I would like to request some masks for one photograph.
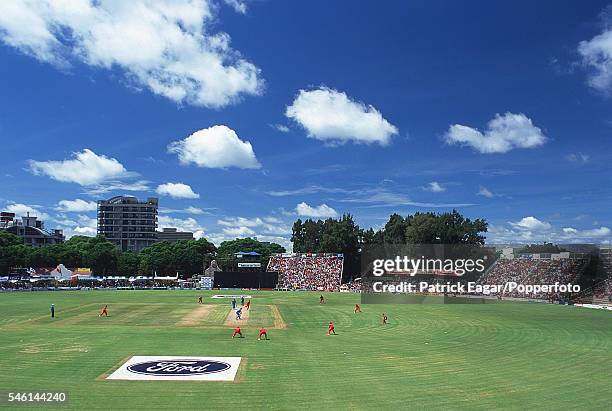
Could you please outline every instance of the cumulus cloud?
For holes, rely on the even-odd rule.
[[[509,112],[502,115],[498,114],[491,120],[490,120],[484,133],[472,127],[456,124],[450,126],[444,137],[446,143],[450,145],[458,144],[464,146],[469,146],[481,153],[504,153],[517,148],[534,148],[542,145],[547,141],[547,137],[543,134],[540,128],[536,127],[528,117],[523,114],[514,114]]]
[[[225,227],[233,228],[237,229],[242,227],[256,229],[251,235],[256,233],[266,235],[285,235],[291,233],[291,228],[285,224],[279,219],[275,217],[266,217],[262,218],[258,217],[251,218],[239,217],[227,217],[217,221],[218,225]]]
[[[296,213],[300,216],[316,218],[320,218],[337,217],[338,215],[337,211],[325,204],[313,207],[304,202],[300,202],[296,207]]]
[[[166,183],[158,186],[156,190],[156,194],[162,195],[169,196],[173,198],[184,199],[196,199],[200,197],[200,195],[194,192],[190,186],[186,184],[180,183]]]
[[[544,222],[532,216],[527,216],[516,222],[510,222],[509,224],[514,227],[519,229],[540,231],[541,230],[547,230],[551,228],[551,224],[547,222]]]
[[[56,208],[58,211],[73,212],[78,212],[97,211],[97,203],[93,201],[87,201],[80,199],[76,199],[74,200],[63,200],[59,201]]]
[[[583,65],[589,70],[587,82],[590,87],[601,92],[608,93],[612,90],[612,29],[608,21],[602,32],[589,40],[580,41],[577,50],[582,59]],[[608,7],[604,12],[604,18],[609,13],[610,9]]]
[[[435,181],[428,183],[428,185],[422,188],[425,190],[428,191],[435,193],[438,193],[446,191],[446,187],[443,186],[439,183]]]
[[[75,235],[91,236],[90,237],[96,236],[97,232],[96,228],[88,227],[84,227],[78,226],[73,229]]]
[[[344,143],[350,141],[369,144],[376,143],[385,146],[389,144],[392,136],[398,134],[398,129],[384,118],[381,113],[372,106],[351,99],[343,92],[324,87],[312,90],[300,90],[292,104],[286,108],[285,115],[299,124],[307,131],[309,137],[334,143]]]
[[[241,237],[246,237],[255,235],[255,231],[250,228],[244,226],[240,226],[238,227],[226,227],[222,229],[223,234],[230,236]]]
[[[228,217],[224,219],[218,220],[217,224],[224,226],[239,226],[254,227],[259,226],[263,224],[263,220],[257,217],[255,218],[233,217]]]
[[[41,161],[29,160],[30,171],[36,175],[45,175],[55,180],[62,182],[70,182],[79,184],[84,186],[98,184],[107,180],[117,178],[132,176],[134,173],[128,172],[122,164],[116,159],[97,154],[90,149],[85,149],[81,152],[74,153],[74,159],[55,161]]]
[[[230,47],[230,35],[224,32],[213,32],[217,22],[213,0],[151,1],[143,0],[119,1],[106,0],[92,1],[17,0],[0,2],[0,38],[3,42],[40,61],[64,68],[76,63],[109,70],[120,69],[127,80],[139,88],[144,88],[175,102],[210,107],[222,107],[235,102],[243,95],[259,95],[264,85],[259,69]],[[240,13],[246,12],[246,6],[240,0],[224,0]]]
[[[97,233],[97,220],[86,215],[78,215],[78,221],[74,221],[66,218],[60,219],[54,219],[54,222],[58,224],[64,230],[64,234],[66,238],[70,238],[76,235],[91,236],[95,236]]]
[[[192,163],[199,167],[212,168],[222,168],[235,167],[245,169],[257,169],[262,166],[257,159],[250,142],[240,140],[235,131],[224,125],[216,125],[208,128],[199,130],[189,136],[183,140],[172,142],[168,147],[168,151],[177,155],[181,164],[188,165]]]
[[[79,225],[74,228],[74,232],[82,235],[95,236],[97,233],[97,219],[84,215],[79,215],[78,218]]]
[[[492,198],[496,195],[484,186],[480,186],[479,190],[477,193],[477,195],[482,196],[488,198]]]
[[[261,241],[268,241],[277,243],[282,245],[287,249],[291,249],[291,244],[289,238],[291,234],[291,227],[282,219],[275,216],[255,217],[229,217],[229,216],[218,220],[217,223],[220,228],[218,232],[209,234],[207,238],[217,245],[224,241],[231,240],[241,237],[255,237]]]

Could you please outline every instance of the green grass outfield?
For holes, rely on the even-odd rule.
[[[229,300],[211,300],[208,296],[232,291],[209,292],[183,291],[77,291],[65,292],[0,293],[0,391],[23,390],[68,391],[68,408],[89,409],[99,408],[256,409],[318,408],[323,409],[450,409],[535,408],[608,409],[612,401],[612,312],[542,304],[398,305],[364,305],[362,314],[353,314],[353,308],[360,298],[357,294],[326,294],[327,304],[318,305],[318,293],[254,292],[249,320],[243,327],[247,338],[231,340],[231,328],[223,324],[230,309]],[[132,355],[240,356],[246,359],[238,373],[238,382],[109,381],[102,378]],[[257,327],[262,324],[268,327],[271,341],[257,341]],[[201,293],[212,307],[200,310],[195,297]],[[329,319],[335,321],[337,336],[325,336]],[[97,317],[102,305],[109,304],[110,318]],[[380,313],[388,312],[390,324],[381,326]],[[49,304],[56,304],[56,319],[49,319]]]

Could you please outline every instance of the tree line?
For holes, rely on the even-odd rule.
[[[463,216],[458,211],[454,210],[450,212],[438,213],[428,212],[422,213],[418,212],[404,217],[396,213],[392,214],[386,224],[380,229],[363,229],[358,226],[350,214],[346,214],[338,219],[315,220],[311,219],[295,221],[292,228],[292,239],[294,252],[310,253],[344,253],[345,273],[358,273],[360,269],[360,250],[366,245],[401,244],[459,244],[482,245],[485,241],[484,233],[488,231],[488,222],[483,219],[472,220]]]
[[[138,252],[121,251],[112,243],[102,236],[91,237],[83,236],[75,236],[63,243],[41,247],[33,247],[23,244],[22,238],[0,230],[0,275],[7,275],[13,268],[30,267],[55,267],[60,264],[73,268],[82,267],[90,268],[95,275],[151,275],[155,272],[159,275],[173,275],[178,272],[181,277],[188,277],[202,273],[205,264],[213,259],[217,259],[222,269],[231,269],[235,251],[256,251],[262,255],[262,260],[268,258],[273,253],[285,252],[284,248],[278,244],[261,242],[250,238],[239,239],[222,242],[218,248],[204,237],[197,240],[182,240],[174,242],[160,241]]]
[[[351,214],[346,214],[338,219],[315,220],[309,219],[303,221],[299,219],[293,224],[292,233],[293,252],[344,253],[352,254],[356,252],[364,245],[395,244],[463,244],[480,245],[484,244],[485,238],[484,234],[488,229],[488,223],[483,219],[472,220],[463,216],[457,210],[451,212],[437,213],[428,212],[424,213],[419,212],[404,217],[396,213],[392,214],[384,227],[378,230],[360,228],[355,222]]]
[[[231,270],[237,268],[234,253],[241,251],[254,251],[261,254],[262,267],[266,266],[269,256],[286,251],[280,244],[261,242],[251,238],[245,238],[222,242],[218,247],[204,238],[196,240],[182,240],[175,242],[160,241],[138,252],[122,252],[102,236],[93,237],[75,236],[61,244],[37,248],[24,245],[20,238],[12,234],[0,231],[0,274],[6,274],[10,269],[18,267],[54,267],[61,263],[68,267],[88,267],[97,275],[153,275],[173,275],[177,272],[184,278],[203,272],[212,259],[216,259],[222,270]],[[292,233],[293,251],[300,253],[345,253],[345,267],[351,272],[359,272],[359,252],[364,245],[391,244],[484,244],[488,223],[483,219],[470,220],[455,210],[451,212],[438,213],[426,212],[404,216],[392,214],[386,224],[378,230],[360,228],[349,213],[337,219],[330,218],[323,220],[299,219],[293,224]]]

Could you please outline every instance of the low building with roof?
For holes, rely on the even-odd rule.
[[[41,247],[49,245],[60,244],[66,240],[62,229],[46,230],[44,227],[44,222],[35,217],[28,214],[20,219],[16,217],[14,213],[2,212],[0,215],[0,230],[16,235],[24,241],[24,244],[35,247]]]

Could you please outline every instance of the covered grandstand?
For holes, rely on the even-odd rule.
[[[322,254],[300,253],[284,253],[271,256],[267,268],[267,272],[279,272],[277,288],[291,290],[330,291],[339,291],[342,278],[344,263],[344,258],[343,254]]]

